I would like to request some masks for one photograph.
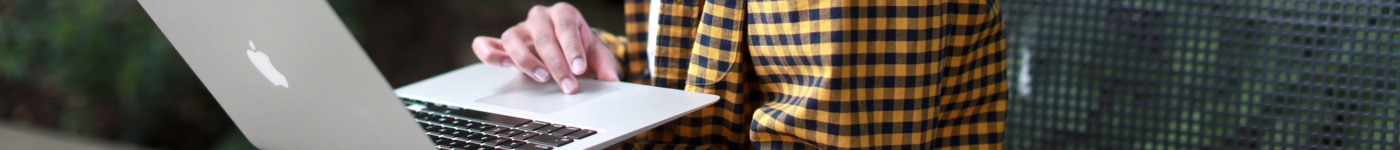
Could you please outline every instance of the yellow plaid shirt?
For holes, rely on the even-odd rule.
[[[628,19],[626,37],[598,31],[599,37],[613,49],[621,63],[624,81],[719,95],[723,98],[715,104],[661,126],[614,147],[626,149],[1000,149],[1007,101],[1003,28],[997,3],[987,0],[662,0],[659,32],[646,33],[648,0],[629,0],[625,10]],[[647,34],[658,34],[655,76],[647,76],[648,57],[645,48]]]

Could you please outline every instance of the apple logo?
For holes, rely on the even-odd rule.
[[[274,86],[281,86],[285,88],[289,88],[288,82],[283,74],[282,74],[274,67],[269,58],[264,52],[257,51],[253,41],[249,40],[249,45],[250,49],[247,50],[247,54],[251,61],[254,65],[267,79],[271,81]]]

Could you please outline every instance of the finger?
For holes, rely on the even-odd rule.
[[[532,49],[530,48],[533,38],[529,36],[529,32],[518,26],[509,29],[502,35],[503,47],[510,59],[513,60],[517,69],[531,77],[538,82],[544,82],[548,80],[548,72],[541,61],[532,53]]]
[[[491,65],[514,68],[514,63],[509,59],[509,55],[502,49],[504,49],[500,39],[483,36],[477,36],[472,43],[473,51],[480,60],[487,64]]]
[[[536,6],[529,11],[527,22],[522,24],[525,29],[531,31],[530,36],[534,39],[535,48],[535,52],[544,63],[547,70],[548,70],[562,90],[566,93],[574,93],[577,84],[566,58],[560,49],[558,41],[555,35],[551,19],[547,13],[549,8],[542,6]]]
[[[599,43],[594,43],[590,46],[592,52],[588,53],[591,58],[589,63],[592,69],[590,71],[596,75],[595,78],[605,81],[619,81],[618,71],[620,67],[613,52],[605,44]]]
[[[565,2],[560,2],[549,8],[549,14],[552,22],[554,32],[557,36],[558,42],[565,57],[569,61],[571,70],[574,74],[579,75],[583,74],[588,68],[587,53],[592,40],[590,29],[583,18],[575,7]]]

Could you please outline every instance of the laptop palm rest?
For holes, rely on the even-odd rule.
[[[502,92],[476,100],[476,102],[529,111],[544,114],[550,114],[556,111],[565,109],[570,107],[617,91],[620,88],[600,83],[598,83],[603,81],[583,80],[579,80],[579,89],[577,93],[571,94],[564,94],[555,81],[540,83],[533,81],[521,80],[507,86],[513,86]]]

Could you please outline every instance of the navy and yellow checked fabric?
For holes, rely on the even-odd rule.
[[[660,32],[646,33],[648,0],[632,0],[626,5],[628,21],[625,37],[600,32],[599,37],[614,49],[621,63],[625,81],[720,95],[722,101],[642,134],[615,148],[624,149],[1000,149],[1007,100],[1004,57],[1004,40],[997,2],[981,0],[777,0],[662,0]],[[653,78],[646,75],[647,59],[645,48],[647,34],[658,34],[657,68]]]

